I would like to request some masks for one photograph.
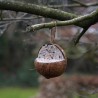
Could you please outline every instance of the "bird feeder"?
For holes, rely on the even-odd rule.
[[[63,49],[57,44],[49,43],[50,44],[46,44],[41,47],[38,53],[38,55],[36,59],[35,60],[35,67],[38,72],[42,75],[48,79],[51,78],[59,76],[63,73],[64,73],[67,63],[66,55],[65,54]]]

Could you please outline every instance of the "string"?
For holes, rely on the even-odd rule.
[[[55,43],[55,33],[57,32],[56,23],[57,22],[53,22],[55,23],[55,32],[52,28],[51,31],[51,36],[50,43],[53,43],[51,44]]]

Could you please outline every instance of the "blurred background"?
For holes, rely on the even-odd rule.
[[[20,12],[8,11],[4,11],[6,10],[0,12],[0,98],[98,98],[98,65],[98,24],[96,24],[90,27],[87,32],[83,35],[79,42],[77,46],[71,46],[70,43],[71,40],[75,34],[80,32],[83,29],[75,26],[69,26],[57,27],[56,30],[56,39],[55,37],[56,43],[57,43],[62,47],[67,55],[68,61],[67,69],[65,69],[65,73],[61,76],[56,78],[50,79],[46,79],[38,74],[34,66],[34,61],[40,48],[43,44],[48,43],[50,40],[50,30],[48,29],[44,29],[32,32],[25,32],[27,26],[35,24],[47,22],[51,21],[55,21],[52,19],[46,18],[39,16],[34,15]],[[68,12],[77,14],[78,15],[83,15],[89,13],[98,8],[98,0],[77,0],[85,4],[96,3],[97,1],[97,5],[91,6],[86,7],[82,5],[74,0],[20,0],[22,1],[20,2],[24,2],[47,6],[58,9]]]

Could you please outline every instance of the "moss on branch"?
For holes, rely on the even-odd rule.
[[[10,10],[20,12],[24,12],[32,14],[39,15],[45,17],[51,18],[59,20],[67,20],[77,17],[77,15],[69,13],[59,10],[51,8],[48,8],[44,6],[41,6],[33,4],[20,2],[15,1],[1,0],[0,3],[0,9],[5,10]]]
[[[43,23],[30,26],[27,28],[27,31],[31,31],[34,30],[32,31],[37,30],[44,28],[51,28],[56,26],[60,26],[73,25],[77,25],[78,23],[82,23],[86,25],[84,25],[85,27],[83,28],[86,28],[92,25],[93,24],[95,24],[98,20],[97,21],[98,14],[98,10],[94,11],[92,13],[82,16],[69,20],[65,21],[55,21],[47,23]],[[90,20],[89,22],[87,21]]]

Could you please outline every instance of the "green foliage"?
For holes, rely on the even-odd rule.
[[[3,98],[29,98],[33,97],[37,95],[38,89],[36,88],[30,89],[32,88],[0,88],[0,97]]]
[[[12,88],[0,88],[0,97],[3,98],[34,98],[32,97],[36,98],[35,97],[38,93],[39,90],[36,88],[21,88],[16,87]],[[97,94],[93,94],[89,95],[85,96],[87,95],[78,95],[77,93],[75,94],[74,94],[72,98],[97,98],[98,96]]]
[[[31,70],[34,69],[34,60],[35,56],[33,55],[32,57],[32,52],[34,48],[35,50],[35,44],[33,45],[25,45],[22,41],[22,39],[20,35],[14,35],[12,40],[11,38],[10,40],[9,40],[6,35],[0,37],[0,86],[9,86],[9,85],[13,86],[17,85],[24,86],[37,86],[38,82],[37,83],[38,73],[37,75],[36,70]]]
[[[18,79],[19,77],[19,81],[18,81],[20,85],[25,86],[37,86],[38,84],[38,80],[37,82],[38,75],[34,67],[34,63],[33,65],[34,60],[31,58],[32,59],[27,59],[23,64],[19,70],[17,72],[18,77],[17,75]]]

